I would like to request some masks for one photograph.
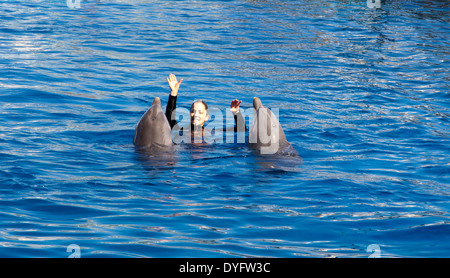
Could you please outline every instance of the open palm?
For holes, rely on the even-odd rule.
[[[180,81],[177,81],[177,79],[175,75],[171,73],[167,79],[169,85],[171,90],[171,95],[176,96],[178,92],[180,86],[183,80],[184,79],[180,79]]]

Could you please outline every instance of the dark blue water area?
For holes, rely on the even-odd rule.
[[[149,1],[81,0],[79,8],[70,9],[64,1],[20,1],[0,2],[0,257],[69,257],[74,243],[83,257],[370,257],[373,244],[379,248],[381,257],[450,257],[450,172],[449,1],[402,0],[398,1],[381,0],[381,8],[369,8],[366,1]],[[266,106],[279,111],[279,119],[288,139],[301,158],[254,154],[245,144],[221,142],[210,145],[183,144],[164,154],[146,154],[136,150],[133,143],[135,125],[156,97],[160,97],[164,108],[170,91],[166,78],[171,72],[183,79],[176,104],[187,109],[195,99],[202,99],[222,112],[227,125],[234,123],[226,116],[232,99],[242,100],[241,109],[251,111],[253,97],[258,96]]]

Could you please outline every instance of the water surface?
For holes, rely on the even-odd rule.
[[[68,257],[67,247],[72,244],[79,245],[81,257],[368,257],[367,247],[372,244],[379,245],[381,257],[449,257],[450,245],[449,200],[450,190],[449,59],[449,7],[447,1],[383,1],[380,9],[369,9],[364,1],[134,1],[81,1],[80,9],[69,9],[64,1],[21,1],[1,1],[0,11],[0,257]],[[210,146],[179,146],[167,163],[144,158],[133,146],[134,128],[155,97],[160,97],[164,107],[169,93],[166,78],[171,72],[184,79],[178,98],[178,106],[188,108],[194,99],[205,99],[209,105],[226,110],[233,98],[243,99],[242,108],[250,109],[253,96],[259,96],[266,106],[279,109],[281,122],[287,137],[303,159],[302,165],[255,155],[245,145],[224,143]]]

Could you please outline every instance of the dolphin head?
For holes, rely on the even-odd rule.
[[[257,97],[253,97],[254,116],[253,121],[249,133],[249,145],[253,148],[259,150],[261,154],[273,154],[278,152],[281,148],[285,147],[288,143],[284,132],[280,124],[276,115],[269,109],[263,106],[262,101]]]
[[[156,145],[165,146],[172,145],[171,133],[171,129],[167,119],[161,107],[161,102],[159,97],[155,97],[153,101],[152,105],[144,115],[143,115],[136,128],[135,136],[134,141],[135,145],[140,146],[147,146]]]
[[[167,121],[164,113],[161,106],[161,102],[159,98],[157,96],[153,101],[152,105],[149,110],[149,114],[146,118],[147,121],[150,126],[150,128],[156,132],[162,129]]]

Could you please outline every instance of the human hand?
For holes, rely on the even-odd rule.
[[[233,101],[232,99],[230,110],[233,114],[235,114],[239,112],[239,107],[240,103],[241,103],[243,102],[236,99],[235,99]]]
[[[177,96],[178,90],[183,80],[184,79],[180,79],[180,81],[177,81],[177,79],[175,75],[171,73],[167,79],[169,85],[171,90],[171,95],[173,96]]]

